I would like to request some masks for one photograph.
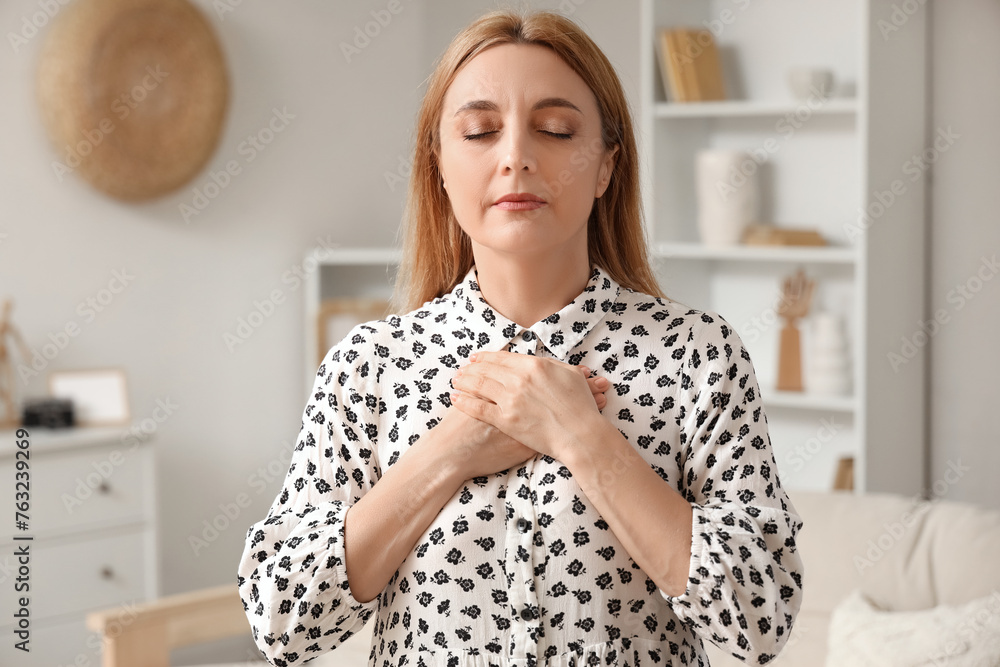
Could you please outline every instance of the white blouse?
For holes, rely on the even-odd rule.
[[[375,617],[369,666],[523,667],[708,665],[702,642],[711,641],[752,665],[769,663],[787,639],[802,599],[802,565],[794,539],[802,524],[779,481],[754,368],[738,334],[720,315],[621,287],[596,265],[586,288],[570,305],[525,329],[492,309],[480,293],[474,267],[451,292],[408,313],[358,325],[328,352],[319,367],[284,485],[265,518],[249,528],[237,583],[257,645],[272,665],[293,665],[335,648]],[[451,377],[479,349],[539,355],[588,366],[612,382],[603,412],[654,471],[693,505],[693,541],[687,590],[680,596],[666,595],[634,562],[563,463],[541,453],[515,468],[467,480],[423,533],[379,596],[364,604],[352,597],[345,571],[344,516],[416,440],[436,425],[450,408]]]

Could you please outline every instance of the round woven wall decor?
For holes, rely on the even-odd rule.
[[[228,102],[228,78],[222,52],[215,33],[200,11],[185,0],[78,0],[62,10],[50,28],[39,60],[38,95],[44,125],[57,150],[52,167],[60,181],[75,172],[112,197],[128,201],[144,200],[171,192],[191,180],[202,168],[218,145]]]

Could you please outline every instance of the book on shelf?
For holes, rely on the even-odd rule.
[[[713,34],[708,29],[675,28],[661,28],[657,42],[659,63],[664,89],[670,101],[679,102],[712,101],[726,99],[719,55]]]
[[[802,228],[780,228],[770,224],[750,224],[745,230],[741,242],[746,245],[762,245],[823,246],[828,245],[826,240],[816,229]]]

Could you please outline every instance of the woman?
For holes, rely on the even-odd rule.
[[[707,665],[703,639],[754,664],[768,663],[785,643],[801,602],[801,566],[794,541],[801,524],[778,480],[753,366],[736,332],[715,312],[694,310],[662,296],[647,262],[639,206],[637,154],[627,103],[613,69],[596,45],[569,20],[549,13],[496,12],[480,18],[455,38],[431,77],[419,118],[403,265],[397,288],[397,315],[358,326],[328,352],[319,369],[287,478],[266,519],[251,527],[238,582],[257,645],[273,665],[292,665],[337,647],[375,615],[371,665]]]

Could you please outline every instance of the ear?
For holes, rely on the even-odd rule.
[[[619,147],[617,143],[606,155],[601,165],[598,176],[597,187],[595,194],[595,198],[600,198],[604,193],[609,185]]]

